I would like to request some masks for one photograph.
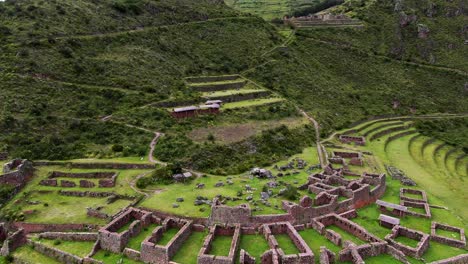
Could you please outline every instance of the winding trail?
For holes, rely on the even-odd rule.
[[[318,122],[311,116],[308,114],[303,110],[299,108],[298,109],[304,117],[306,117],[314,126],[316,134],[316,143],[317,151],[319,158],[320,164],[322,167],[323,169],[327,164],[327,160],[329,160],[324,157],[324,153],[326,153],[325,147],[321,144],[320,137],[320,126]]]

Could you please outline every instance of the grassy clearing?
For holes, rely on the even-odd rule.
[[[209,253],[210,255],[221,256],[228,256],[232,242],[232,236],[225,236],[217,235],[219,236],[215,236],[214,240],[212,242],[212,247]]]
[[[93,218],[86,216],[86,207],[95,208],[99,206],[104,207],[102,211],[112,215],[128,205],[132,201],[124,200],[118,200],[114,203],[108,204],[106,198],[76,197],[59,195],[58,190],[62,189],[70,191],[114,192],[118,194],[134,196],[138,195],[134,190],[130,188],[130,182],[138,175],[148,170],[103,170],[95,169],[91,170],[83,169],[70,169],[66,167],[55,166],[49,167],[39,167],[30,183],[8,203],[2,211],[6,214],[20,214],[25,212],[25,221],[39,223],[89,223],[102,224],[106,222],[101,219]],[[82,188],[78,187],[70,188],[40,186],[39,183],[42,179],[46,179],[51,171],[78,172],[115,171],[119,173],[115,187],[111,188]]]
[[[242,235],[240,241],[240,249],[243,249],[247,252],[253,257],[257,260],[260,260],[262,255],[265,251],[269,250],[269,246],[263,235]]]
[[[401,264],[401,262],[390,255],[386,254],[382,254],[384,255],[375,256],[375,257],[366,258],[365,261],[366,264],[383,264],[381,263],[390,264]]]
[[[151,236],[151,235],[154,230],[158,225],[154,224],[151,224],[147,227],[143,228],[141,232],[136,236],[130,239],[126,247],[129,248],[139,251],[140,251],[141,245],[141,244],[147,237]]]
[[[197,196],[203,196],[211,199],[220,193],[224,196],[236,197],[238,192],[245,189],[246,184],[250,185],[254,190],[252,195],[255,200],[260,199],[260,193],[263,187],[269,180],[255,178],[251,179],[247,173],[232,176],[233,185],[227,185],[214,189],[214,185],[219,181],[226,183],[226,177],[209,175],[205,177],[201,177],[188,184],[156,185],[153,190],[160,190],[141,203],[142,207],[168,212],[183,216],[205,217],[209,216],[210,207],[206,205],[198,206],[194,206],[193,203]],[[279,173],[279,170],[273,169],[274,165],[282,166],[297,157],[305,160],[309,165],[318,164],[318,155],[314,146],[304,149],[303,153],[292,156],[290,159],[276,163],[266,169],[272,169],[273,174]],[[285,212],[281,208],[282,197],[272,197],[268,200],[271,204],[270,208],[260,203],[257,205],[259,209],[254,214],[276,214]],[[300,174],[285,176],[280,179],[290,183],[297,181],[296,187],[306,181],[309,174],[304,170],[299,170]],[[226,205],[233,206],[248,202],[245,199],[247,195],[245,192],[240,201],[228,201]],[[185,202],[179,203],[180,208],[172,208],[172,204],[179,197],[185,198]],[[207,187],[204,189],[196,189],[196,183],[203,183]],[[272,189],[275,194],[283,187]],[[301,195],[307,195],[307,191],[301,191]],[[251,201],[251,207],[256,207],[254,206]],[[273,207],[277,204],[278,208]],[[203,211],[199,210],[204,207]],[[163,203],[160,201],[167,201]]]
[[[176,254],[172,260],[178,263],[191,264],[197,264],[197,258],[199,251],[203,244],[205,237],[207,234],[207,232],[193,232],[190,236],[184,243],[180,249],[178,250]]]
[[[34,250],[31,246],[26,245],[17,249],[13,254],[14,258],[17,258],[24,261],[28,263],[41,264],[59,264],[61,263],[54,259],[44,255]]]
[[[337,253],[342,249],[338,246],[337,246],[321,235],[315,230],[311,228],[312,229],[306,229],[302,231],[299,231],[299,233],[314,253],[315,257],[315,261],[318,263],[320,255],[320,254],[317,253],[320,252],[320,246],[324,246],[330,250],[335,253]]]
[[[268,104],[271,104],[279,102],[286,100],[282,98],[273,98],[257,99],[241,101],[239,102],[228,103],[223,105],[222,109],[234,109],[239,108],[250,107]]]
[[[298,248],[295,245],[289,236],[290,235],[284,234],[276,234],[274,235],[279,245],[279,249],[280,247],[284,252],[286,255],[295,254],[299,254],[300,252]]]
[[[33,239],[41,243],[50,247],[56,248],[69,253],[80,257],[84,257],[88,255],[91,251],[93,247],[94,243],[93,241],[68,241],[60,240],[40,239]]]
[[[437,235],[459,240],[460,238],[460,233],[456,232],[449,231],[440,229],[436,229],[436,233]]]
[[[161,238],[157,243],[159,245],[165,245],[178,233],[180,229],[176,228],[168,228],[163,234]]]
[[[418,244],[418,241],[404,236],[399,236],[394,239],[394,240],[398,242],[411,247],[416,248]]]
[[[141,262],[135,261],[128,258],[123,255],[121,255],[102,250],[100,250],[92,257],[95,259],[101,261],[105,264],[117,264],[115,263],[124,264],[141,264]]]
[[[238,142],[260,133],[262,131],[278,127],[282,125],[285,125],[290,128],[296,128],[308,123],[306,119],[298,117],[292,117],[276,120],[270,120],[250,122],[239,124],[224,124],[202,128],[197,128],[188,133],[188,137],[194,141],[199,143],[210,142],[209,137],[211,135],[213,136],[216,143],[227,144]]]

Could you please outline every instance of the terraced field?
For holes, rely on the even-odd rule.
[[[308,7],[321,2],[320,0],[227,0],[226,3],[228,5],[243,12],[255,14],[260,16],[267,20],[270,20],[276,18],[282,18],[283,16],[292,14],[293,12],[302,8]]]

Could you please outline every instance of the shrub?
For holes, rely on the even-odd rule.
[[[285,198],[289,200],[296,200],[299,196],[299,195],[298,191],[296,187],[291,185],[287,185],[286,188],[285,192],[281,195]]]

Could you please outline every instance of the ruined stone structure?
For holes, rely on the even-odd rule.
[[[235,225],[222,225],[214,224],[210,229],[210,231],[204,242],[202,247],[198,255],[198,264],[234,264],[235,262],[236,253],[239,247],[241,229],[239,224]],[[232,240],[231,245],[228,256],[217,256],[210,254],[212,246],[213,241],[216,236],[232,236]]]
[[[42,180],[39,184],[46,186],[59,187],[59,180],[56,178],[80,179],[79,186],[83,188],[91,188],[95,187],[95,183],[87,179],[98,179],[98,186],[101,188],[110,188],[115,187],[116,182],[118,173],[114,172],[103,172],[81,173],[69,173],[65,172],[53,171],[47,179]],[[74,187],[77,185],[75,182],[68,180],[60,180],[60,187]]]
[[[99,235],[100,247],[111,252],[118,253],[122,252],[131,237],[138,235],[141,231],[141,229],[147,226],[151,223],[155,223],[160,221],[153,216],[150,212],[145,211],[134,208],[129,208],[129,209],[116,218],[108,224],[99,230]],[[123,227],[130,222],[132,222],[127,230],[123,230],[119,232],[119,229]]]
[[[16,229],[14,226],[10,227],[6,227],[8,226],[4,223],[0,223],[0,241],[1,245],[0,252],[0,256],[7,256],[17,248],[25,244],[26,242],[26,234],[23,229]]]
[[[429,235],[423,233],[419,231],[414,230],[400,226],[395,226],[392,230],[391,234],[387,235],[385,239],[390,245],[396,248],[401,251],[406,255],[411,256],[416,258],[420,258],[429,247],[429,239],[430,239]],[[395,240],[398,236],[404,236],[411,239],[418,241],[417,247],[411,247],[407,245],[401,243]]]
[[[366,140],[365,137],[359,136],[358,136],[341,135],[337,138],[343,143],[348,143],[346,144],[352,143],[363,146],[366,144]]]
[[[142,242],[141,247],[140,260],[146,263],[157,264],[169,264],[171,259],[186,240],[190,235],[192,231],[192,222],[187,220],[168,218],[163,221],[162,226],[159,226],[153,231],[151,236],[147,238]],[[165,231],[170,228],[178,228],[179,230],[175,236],[165,245],[157,245],[157,243],[162,237]]]
[[[282,263],[295,263],[299,264],[314,263],[314,255],[312,251],[307,244],[298,233],[294,227],[288,222],[279,222],[281,223],[267,224],[263,225],[262,230],[263,234],[265,238],[268,242],[271,251],[275,252],[281,264]],[[276,234],[287,234],[300,253],[298,254],[294,254],[286,255],[279,245],[275,237]],[[262,263],[266,263],[264,257],[262,257]]]
[[[352,19],[343,14],[334,15],[329,13],[325,14],[311,14],[307,16],[298,17],[294,17],[290,18],[286,17],[283,20],[285,24],[298,28],[306,27],[323,26],[341,26],[345,25],[350,26],[360,26],[362,25],[360,21],[356,19]]]
[[[0,175],[0,184],[6,184],[16,186],[24,186],[25,184],[33,174],[34,169],[31,162],[27,160],[19,159],[15,159],[3,165],[3,174]]]
[[[439,243],[445,244],[453,247],[464,248],[466,247],[466,239],[464,229],[452,226],[445,224],[434,222],[432,222],[431,226],[431,230],[430,239]],[[456,233],[459,237],[459,239],[455,238],[451,238],[444,236],[438,235],[437,232],[438,229],[452,232]]]

